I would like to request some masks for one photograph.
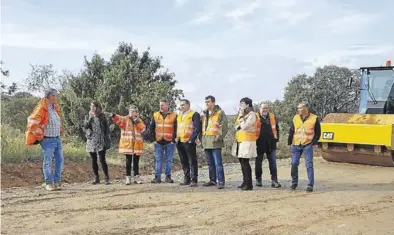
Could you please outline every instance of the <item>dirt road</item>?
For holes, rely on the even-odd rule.
[[[2,234],[151,234],[348,234],[393,234],[394,228],[394,168],[386,168],[356,165],[328,163],[318,157],[315,161],[316,173],[315,193],[305,193],[306,174],[304,165],[300,165],[300,188],[295,191],[290,191],[289,160],[278,161],[279,174],[283,188],[279,189],[270,189],[266,180],[265,187],[246,192],[240,191],[236,188],[241,178],[238,164],[226,166],[227,188],[220,191],[214,188],[205,188],[201,187],[194,189],[169,184],[153,185],[149,184],[125,186],[121,181],[108,186],[103,185],[75,184],[66,185],[64,190],[59,192],[46,192],[42,188],[28,189],[12,189],[2,190]],[[264,161],[264,178],[268,179],[267,163]],[[206,169],[200,169],[202,181],[206,179]],[[180,180],[181,175],[177,174],[176,179]]]

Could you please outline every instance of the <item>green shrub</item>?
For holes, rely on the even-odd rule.
[[[42,159],[42,153],[41,149],[39,145],[33,146],[25,146],[25,134],[18,129],[13,128],[8,125],[1,125],[1,157],[2,163],[21,163],[29,161],[36,161]],[[79,162],[86,160],[88,156],[82,143],[74,142],[69,142],[65,141],[63,144],[63,151],[66,161]]]

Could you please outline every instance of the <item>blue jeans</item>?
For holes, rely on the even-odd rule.
[[[221,149],[219,148],[217,149],[204,149],[209,169],[209,175],[210,181],[216,183],[217,181],[220,183],[225,183],[225,179],[223,166],[222,159]]]
[[[161,145],[161,144],[156,143],[154,144],[155,154],[155,172],[156,170],[155,176],[158,178],[162,177],[161,176],[162,170],[162,163],[164,155],[165,155],[166,159],[166,168],[165,172],[166,176],[170,177],[171,175],[172,167],[173,163],[174,143],[170,143],[165,145]]]
[[[312,186],[314,185],[314,178],[313,157],[313,147],[311,143],[310,145],[302,146],[295,146],[293,145],[291,149],[292,153],[292,165],[291,172],[292,180],[292,184],[297,185],[298,185],[298,168],[300,161],[301,155],[304,154],[305,162],[305,166],[306,166],[309,184],[307,185]]]
[[[44,138],[40,143],[42,148],[43,154],[43,171],[45,182],[47,184],[60,182],[61,180],[63,165],[64,160],[63,156],[62,145],[60,138],[56,137],[57,138]],[[55,170],[53,175],[52,173],[52,162],[54,157],[55,159]]]

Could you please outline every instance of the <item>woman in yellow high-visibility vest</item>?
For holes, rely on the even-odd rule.
[[[238,187],[244,190],[253,190],[252,177],[252,172],[251,167],[249,162],[251,158],[257,157],[256,145],[256,141],[257,137],[256,132],[258,123],[257,119],[256,114],[253,110],[253,101],[249,98],[245,97],[240,100],[240,109],[239,114],[236,121],[236,142],[233,147],[232,151],[232,155],[238,157],[241,165],[243,177],[243,183]]]

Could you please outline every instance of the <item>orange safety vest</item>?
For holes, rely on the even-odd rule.
[[[153,116],[154,116],[155,126],[155,135],[156,141],[159,141],[163,139],[167,141],[171,141],[173,140],[174,130],[174,126],[176,123],[176,115],[174,112],[168,113],[163,119],[163,115],[159,112],[155,112]]]
[[[26,121],[28,122],[27,128],[25,133],[26,137],[25,145],[33,145],[37,140],[40,141],[44,138],[44,132],[45,128],[48,123],[49,116],[48,109],[48,101],[46,98],[42,98]],[[59,104],[55,104],[54,106],[57,113],[61,121],[62,116]],[[63,132],[63,128],[61,126],[61,133]]]
[[[274,113],[269,113],[270,122],[273,134],[276,139],[278,135],[277,134],[276,123],[276,119]],[[261,127],[260,115],[257,113],[256,112],[257,119],[258,117],[259,122],[256,133],[258,133],[258,137],[260,135]]]
[[[187,142],[190,138],[193,132],[193,123],[192,118],[195,112],[196,111],[191,110],[185,114],[179,114],[177,118],[177,139],[181,141],[179,142]]]
[[[313,114],[310,114],[310,115],[304,123],[300,115],[295,115],[293,119],[294,130],[294,134],[292,144],[295,145],[306,145],[312,142],[313,138],[315,134],[314,129],[317,118],[317,116]]]
[[[221,126],[220,121],[221,110],[219,110],[211,114],[208,119],[208,124],[206,128],[206,119],[205,114],[202,118],[202,121],[203,135],[212,136],[217,136],[219,135],[219,131]]]
[[[129,116],[122,116],[116,115],[113,117],[113,121],[121,128],[121,135],[119,145],[119,153],[123,154],[138,155],[143,155],[143,149],[144,145],[142,133],[145,131],[146,127],[143,121],[140,118],[138,123],[134,124],[132,120]]]
[[[260,124],[259,118],[257,116],[259,115],[255,113],[256,117],[256,121],[254,125],[252,126],[254,127],[252,131],[238,130],[236,133],[236,138],[237,142],[254,141],[256,141],[258,137],[257,130],[259,128]],[[236,121],[236,125],[240,125],[240,121],[239,116]],[[251,113],[249,113],[244,117],[245,121]]]

